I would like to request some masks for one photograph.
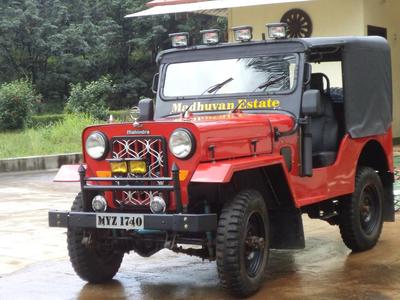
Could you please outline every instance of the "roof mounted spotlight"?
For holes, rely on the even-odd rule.
[[[269,38],[274,39],[283,39],[287,38],[287,33],[288,25],[285,23],[269,23],[271,24],[266,24],[267,29]]]
[[[200,33],[202,36],[202,40],[203,44],[210,45],[214,45],[219,43],[220,39],[219,35],[220,31],[221,30],[215,29],[211,29],[209,30],[204,30],[200,31]]]
[[[175,48],[183,48],[188,46],[189,40],[189,33],[187,32],[182,32],[178,33],[174,33],[168,35],[171,39],[172,46]]]
[[[248,42],[252,40],[253,36],[253,27],[248,25],[244,25],[244,26],[233,27],[232,30],[234,33],[234,37],[235,41]]]

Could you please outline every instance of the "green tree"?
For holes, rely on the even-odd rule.
[[[192,14],[172,15],[127,19],[123,17],[130,13],[145,9],[146,0],[71,0],[67,1],[55,0],[51,1],[41,0],[14,0],[0,2],[0,82],[6,82],[21,78],[27,78],[38,90],[43,95],[45,107],[62,108],[70,94],[70,87],[80,82],[92,82],[108,74],[115,85],[114,93],[106,99],[106,105],[112,108],[133,106],[141,96],[153,96],[150,90],[151,81],[157,67],[155,61],[156,56],[159,51],[170,47],[168,33],[180,31],[189,31],[193,33],[195,44],[199,41],[198,30],[215,27],[225,30],[226,22],[220,18]]]

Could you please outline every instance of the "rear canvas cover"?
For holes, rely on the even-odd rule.
[[[390,49],[385,39],[378,37],[359,37],[347,42],[344,47],[343,56],[344,89],[346,130],[353,138],[357,138],[386,133],[391,126],[392,118],[392,97],[391,64]]]

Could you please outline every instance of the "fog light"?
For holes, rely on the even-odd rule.
[[[100,195],[98,195],[94,197],[92,201],[92,207],[95,212],[105,212],[107,209],[107,203],[106,199],[102,196]]]
[[[112,174],[113,173],[127,173],[128,169],[127,168],[127,163],[124,161],[120,162],[111,162],[110,165]]]
[[[152,213],[158,214],[156,213],[164,213],[166,209],[166,203],[162,197],[158,196],[154,196],[150,201],[150,211],[151,209]]]
[[[146,162],[144,161],[130,161],[129,164],[130,173],[137,174],[145,174],[147,173],[147,169]]]
[[[217,29],[211,29],[209,30],[204,30],[200,31],[200,33],[202,36],[202,38],[203,44],[210,45],[214,45],[219,43],[219,32],[221,32]]]
[[[253,37],[252,32],[253,32],[253,28],[250,26],[239,26],[237,27],[233,27],[232,29],[234,33],[234,37],[236,41],[246,42],[251,41]]]
[[[287,35],[288,25],[285,23],[273,23],[269,24],[266,24],[267,29],[269,38],[274,39],[283,39],[287,37]]]
[[[171,37],[172,46],[176,48],[187,47],[189,43],[189,33],[185,32],[181,32],[179,33],[175,33],[169,34],[170,39]]]

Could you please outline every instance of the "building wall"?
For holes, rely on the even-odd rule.
[[[367,35],[367,25],[371,25],[388,28],[388,39],[392,49],[392,58],[394,105],[394,137],[400,137],[400,85],[396,84],[400,81],[400,17],[398,17],[400,10],[400,0],[314,0],[304,2],[269,5],[230,9],[228,15],[229,27],[244,25],[252,25],[254,28],[254,37],[257,41],[261,39],[262,33],[266,32],[265,25],[267,23],[279,22],[282,15],[290,9],[299,8],[307,12],[311,17],[313,24],[313,37],[328,36]],[[340,66],[333,64],[326,72],[331,78],[331,86],[340,86]],[[314,66],[314,71],[318,72],[318,66]]]
[[[313,36],[329,36],[352,35],[364,35],[363,8],[363,0],[315,0],[295,3],[278,4],[240,8],[235,8],[230,10],[229,15],[230,26],[251,25],[255,28],[255,39],[261,39],[261,35],[265,30],[265,23],[279,22],[284,13],[290,9],[295,8],[299,8],[304,10],[311,16],[313,24]]]
[[[400,0],[364,0],[364,34],[367,35],[367,26],[370,25],[387,28],[388,40],[391,47],[392,60],[393,96],[394,101],[393,106],[394,130],[393,135],[398,138],[400,137],[400,61],[400,20],[399,16],[400,10]]]

